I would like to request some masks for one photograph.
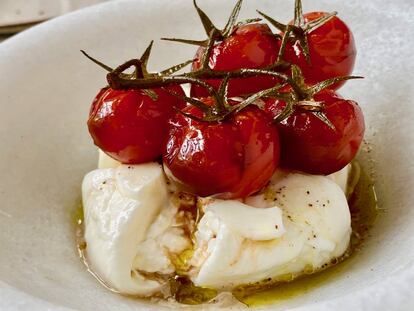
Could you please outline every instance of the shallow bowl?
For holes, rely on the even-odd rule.
[[[203,38],[203,30],[189,1],[115,1],[81,10],[37,26],[0,44],[0,246],[0,309],[9,310],[115,310],[145,310],[162,308],[147,302],[125,298],[107,291],[86,271],[77,254],[75,242],[75,211],[80,199],[80,186],[83,175],[96,167],[97,153],[89,137],[85,123],[90,103],[98,88],[105,85],[105,73],[83,57],[78,50],[83,49],[112,66],[140,55],[150,40],[165,37]],[[342,95],[357,100],[365,112],[367,128],[366,138],[369,143],[364,145],[360,158],[363,165],[374,177],[381,211],[379,219],[362,249],[338,276],[299,295],[261,308],[265,310],[287,310],[412,310],[414,306],[414,247],[414,190],[414,146],[413,57],[413,42],[408,41],[409,34],[414,32],[413,10],[410,0],[346,1],[305,1],[305,10],[339,11],[354,32],[359,52],[355,73],[366,77],[363,81],[350,81],[340,91]],[[150,68],[159,69],[192,58],[194,47],[156,41]],[[271,0],[246,1],[241,16],[254,17],[256,8],[287,22],[291,16],[293,1]],[[233,1],[201,0],[199,4],[212,14],[219,25],[223,24],[233,5]]]

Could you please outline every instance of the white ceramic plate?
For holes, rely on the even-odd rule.
[[[80,55],[79,49],[84,49],[112,66],[141,54],[150,39],[168,36],[203,38],[202,28],[189,1],[140,0],[110,2],[58,18],[22,33],[0,45],[0,260],[0,310],[55,310],[68,308],[82,310],[146,310],[158,307],[110,293],[96,282],[79,260],[75,248],[73,212],[80,198],[80,183],[84,174],[95,167],[97,154],[88,135],[85,122],[91,100],[99,88],[105,84],[104,72]],[[413,43],[409,41],[414,26],[411,0],[343,1],[305,1],[305,10],[338,10],[354,31],[359,51],[355,73],[366,76],[366,80],[349,82],[340,93],[358,101],[366,112],[367,138],[372,144],[370,157],[362,156],[363,165],[375,173],[380,206],[384,210],[364,248],[340,276],[304,294],[269,307],[273,310],[291,309],[310,310],[401,310],[414,310],[414,207],[414,166],[412,160],[414,154]],[[191,47],[156,41],[151,66],[160,69],[190,58],[194,52]],[[257,8],[288,21],[291,15],[292,1],[278,0],[250,1],[245,2],[241,17],[253,17]],[[223,23],[234,1],[200,0],[200,5],[213,14],[218,24]]]

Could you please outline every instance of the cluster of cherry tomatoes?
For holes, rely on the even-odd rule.
[[[111,157],[125,164],[134,164],[162,160],[167,174],[187,191],[200,196],[218,195],[223,198],[234,198],[245,197],[258,191],[265,186],[279,166],[315,174],[329,174],[339,170],[349,163],[356,155],[364,135],[364,120],[360,107],[353,101],[344,99],[335,92],[344,82],[340,82],[315,91],[310,100],[305,100],[305,106],[310,101],[319,104],[322,110],[318,112],[296,108],[284,119],[274,122],[289,103],[281,97],[266,96],[218,121],[205,121],[203,107],[215,107],[215,100],[200,84],[192,84],[190,96],[204,106],[189,104],[179,84],[147,89],[122,89],[104,88],[98,93],[91,107],[88,123],[88,127],[95,144]],[[311,29],[313,22],[328,14],[321,12],[311,12],[298,17],[289,24],[297,26],[292,33],[302,30],[302,41],[294,37],[286,39],[283,32],[273,33],[267,24],[258,21],[237,26],[226,36],[214,43],[209,55],[208,66],[214,71],[230,71],[245,68],[265,68],[280,60],[280,50],[283,45],[283,61],[301,68],[304,84],[308,90],[321,81],[351,74],[356,54],[353,36],[346,24],[336,16],[332,16],[319,26]],[[272,76],[259,75],[230,79],[228,86],[228,106],[235,106],[244,98],[250,94],[274,87],[280,81]],[[200,47],[195,53],[192,71],[200,69],[205,47]],[[222,81],[218,79],[203,79],[217,90]],[[289,66],[284,72],[290,76],[292,71]],[[284,88],[287,94],[293,90],[288,86]],[[325,123],[319,112],[329,121]],[[302,43],[306,41],[306,52]]]

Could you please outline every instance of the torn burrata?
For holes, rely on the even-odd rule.
[[[161,165],[154,163],[133,166],[121,165],[114,168],[107,168],[94,170],[85,176],[82,187],[84,215],[84,236],[87,247],[87,258],[94,272],[110,287],[119,292],[133,295],[148,296],[162,291],[168,276],[176,271],[170,259],[173,254],[179,254],[186,249],[191,247],[191,241],[185,233],[186,228],[190,226],[185,220],[183,212],[178,210],[178,206],[173,203],[166,187],[166,182]]]
[[[228,290],[236,286],[267,280],[277,281],[288,275],[295,276],[322,268],[347,250],[351,233],[351,221],[349,208],[345,194],[350,166],[330,176],[318,176],[283,170],[278,170],[267,187],[258,194],[241,201],[209,198],[199,198],[191,204],[169,186],[161,165],[154,163],[138,165],[121,165],[101,154],[98,168],[85,176],[82,187],[87,258],[92,269],[108,286],[122,293],[143,296],[148,296],[168,292],[168,281],[179,270],[180,275],[186,275],[197,286]]]

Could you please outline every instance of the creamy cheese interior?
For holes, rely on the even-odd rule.
[[[183,224],[179,209],[168,190],[162,167],[155,163],[130,166],[121,164],[100,153],[99,168],[86,175],[83,184],[83,200],[85,216],[85,236],[88,258],[93,270],[111,287],[122,293],[147,296],[162,292],[169,276],[175,274],[174,260],[185,250],[193,247],[194,253],[189,262],[188,275],[195,285],[226,289],[239,285],[269,279],[277,280],[288,274],[298,275],[310,269],[318,269],[344,253],[348,247],[351,231],[350,214],[345,194],[350,165],[330,176],[318,176],[280,170],[274,175],[269,185],[259,194],[248,198],[243,202],[235,200],[199,199],[199,206],[203,212],[194,234],[194,246],[187,233],[189,224]]]
[[[170,254],[179,253],[191,246],[190,241],[185,235],[181,224],[177,223],[178,209],[170,200],[162,167],[155,163],[132,166],[122,165],[115,168],[98,169],[87,174],[84,179],[82,187],[85,231],[85,240],[87,244],[87,256],[92,268],[107,285],[121,293],[145,296],[151,295],[162,290],[165,282],[160,276],[174,273],[175,269],[169,258]],[[152,273],[157,273],[157,277],[153,277]]]
[[[316,270],[329,263],[331,259],[341,256],[347,249],[351,232],[351,223],[350,214],[346,198],[341,188],[328,177],[307,175],[305,174],[280,171],[274,175],[270,184],[262,194],[247,198],[246,202],[213,200],[203,205],[205,213],[199,224],[196,234],[196,252],[193,259],[194,269],[191,275],[193,281],[196,285],[227,289],[238,285],[251,283],[270,278],[277,280],[287,274],[297,275],[308,269]]]

